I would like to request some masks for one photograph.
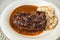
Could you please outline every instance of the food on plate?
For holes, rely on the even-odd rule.
[[[40,7],[32,5],[23,5],[21,6],[20,6],[15,9],[14,10],[11,14],[10,17],[9,22],[11,27],[17,32],[21,34],[30,36],[34,36],[38,35],[47,30],[51,30],[51,29],[55,28],[58,21],[56,15],[55,17],[55,12],[54,8],[53,8],[49,6],[40,6]]]
[[[47,21],[46,30],[51,30],[56,27],[56,26],[58,22],[58,20],[55,14],[55,11],[53,7],[47,6],[42,6],[40,7],[36,10],[41,11],[47,12],[45,13]]]
[[[20,12],[14,15],[13,20],[12,20],[14,25],[21,30],[26,30],[30,31],[35,30],[33,31],[37,30],[36,31],[40,30],[44,30],[46,26],[47,22],[45,14],[45,12],[42,12],[38,11],[33,13],[32,11],[31,13],[23,12],[20,13]]]

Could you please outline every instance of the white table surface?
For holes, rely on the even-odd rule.
[[[0,16],[2,12],[6,6],[15,1],[17,0],[0,0]],[[51,2],[52,3],[58,7],[60,10],[60,0],[45,0]],[[0,40],[9,40],[3,33],[0,27]],[[60,40],[60,38],[56,39],[59,40]],[[26,0],[24,0],[24,1],[25,1]]]

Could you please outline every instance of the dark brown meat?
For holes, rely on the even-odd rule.
[[[16,27],[20,29],[18,30],[27,30],[31,31],[36,30],[34,31],[41,30],[45,30],[47,22],[45,12],[42,12],[38,11],[36,12],[34,13],[36,14],[24,12],[18,13],[15,14],[13,18],[13,23],[15,26]]]

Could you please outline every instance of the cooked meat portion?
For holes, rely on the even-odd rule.
[[[37,11],[36,13],[35,11],[33,15],[33,12],[29,13],[25,12],[20,12],[16,13],[13,17],[13,23],[15,27],[19,28],[19,30],[25,30],[34,31],[32,30],[36,31],[41,30],[45,30],[47,22],[45,12],[43,12]]]

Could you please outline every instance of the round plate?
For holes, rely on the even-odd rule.
[[[60,14],[59,16],[60,11],[56,6],[46,1],[34,0],[24,0],[26,1],[21,0],[20,1],[16,1],[7,6],[2,13],[1,18],[1,28],[4,34],[11,40],[21,40],[19,39],[24,40],[55,40],[58,36],[59,38],[60,32]],[[21,35],[17,33],[10,27],[9,22],[9,18],[12,11],[16,8],[22,5],[31,5],[44,6],[50,6],[54,8],[55,10],[55,14],[58,18],[58,24],[57,25],[53,30],[49,31],[45,31],[41,34],[37,36],[33,36],[31,37],[30,35],[30,37],[22,35]]]

